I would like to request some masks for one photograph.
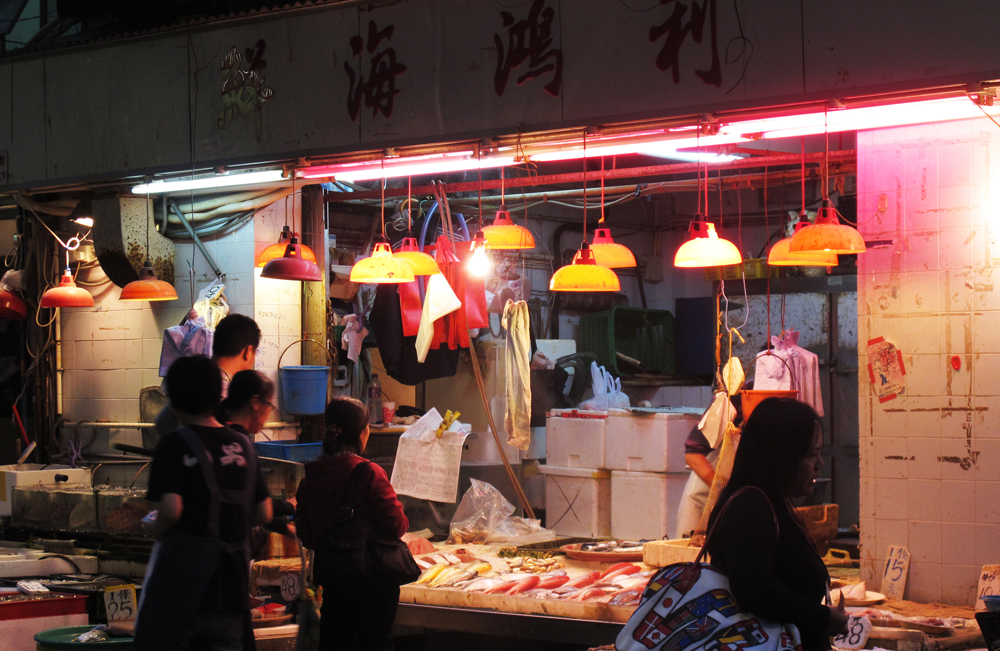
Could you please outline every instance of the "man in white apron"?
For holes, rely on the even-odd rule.
[[[736,415],[736,411],[725,391],[720,391],[715,394],[715,399],[698,424],[691,432],[685,442],[685,461],[692,471],[679,504],[674,539],[679,539],[697,529],[707,502],[715,475],[720,450],[726,428]]]

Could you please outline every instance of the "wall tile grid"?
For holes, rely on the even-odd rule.
[[[1000,432],[993,425],[1000,406],[1000,292],[994,292],[993,270],[1000,265],[1000,202],[993,201],[1000,184],[1000,170],[990,163],[1000,155],[1000,130],[986,118],[868,132],[858,143],[858,227],[867,239],[891,239],[894,245],[859,256],[858,305],[860,341],[883,336],[901,349],[907,373],[905,394],[882,404],[866,380],[859,382],[862,577],[877,589],[889,545],[906,545],[912,554],[906,598],[918,601],[973,605],[979,566],[1000,560],[1000,483],[995,470],[1000,466]],[[959,370],[952,368],[953,355],[962,363]],[[882,194],[888,210],[878,212]]]
[[[192,283],[195,295],[216,278],[205,258],[191,243],[177,242],[175,246],[175,285],[179,300],[159,303],[118,301],[120,289],[108,279],[100,268],[81,271],[79,278],[95,296],[95,308],[63,308],[60,315],[63,376],[63,416],[70,421],[91,420],[134,422],[139,420],[139,394],[141,387],[160,386],[159,367],[163,329],[180,323],[192,304]],[[230,234],[203,240],[206,248],[226,275],[226,296],[233,312],[254,315],[254,239],[255,223],[251,222]],[[97,453],[111,452],[113,443],[143,444],[139,429],[101,430],[91,451]],[[102,478],[117,483],[131,483],[136,469],[125,468]],[[283,308],[298,316],[298,302]]]

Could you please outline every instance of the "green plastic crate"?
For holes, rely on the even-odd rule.
[[[674,317],[671,312],[663,310],[652,310],[617,306],[608,311],[582,317],[579,326],[580,350],[596,353],[598,363],[617,376],[634,374],[633,368],[619,359],[616,353],[621,353],[640,362],[653,374],[672,375],[675,371],[674,328]]]

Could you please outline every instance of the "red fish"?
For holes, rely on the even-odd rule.
[[[626,567],[623,567],[613,571],[606,573],[600,577],[599,577],[602,582],[607,582],[616,577],[631,575],[640,572],[640,566],[630,564]]]
[[[620,570],[632,567],[636,567],[638,572],[638,568],[631,563],[625,562],[621,562],[613,565],[598,576],[599,579],[603,579],[611,575],[616,573]]]
[[[537,586],[540,589],[554,589],[568,583],[570,577],[566,576],[554,576],[552,577],[546,577],[541,579]]]
[[[596,588],[592,587],[590,588],[582,589],[566,599],[570,600],[585,601],[592,598],[603,596],[610,593],[610,590],[602,588]]]
[[[588,573],[570,581],[564,585],[564,587],[577,588],[588,586],[595,582],[599,576],[599,572],[593,571]]]
[[[536,574],[520,581],[509,590],[505,594],[512,595],[521,593],[527,590],[530,590],[540,585],[541,579]]]
[[[489,589],[484,592],[484,594],[505,594],[509,592],[512,588],[520,583],[520,581],[508,581],[497,586]]]

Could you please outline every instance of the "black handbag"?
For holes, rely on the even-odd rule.
[[[420,570],[408,548],[401,540],[381,535],[368,519],[359,515],[355,509],[362,468],[371,462],[363,461],[352,470],[344,497],[333,524],[319,539],[315,551],[314,572],[317,582],[321,584],[328,579],[365,578],[385,581],[400,586],[414,581],[420,576]]]

